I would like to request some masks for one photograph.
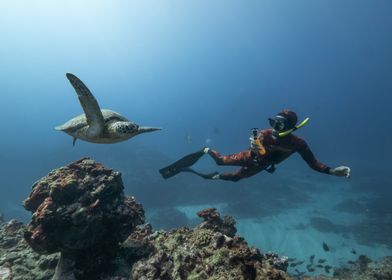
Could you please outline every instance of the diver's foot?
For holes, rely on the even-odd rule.
[[[203,149],[204,154],[207,154],[210,150],[210,148],[206,147]]]
[[[217,172],[213,172],[215,173],[207,174],[203,177],[206,179],[216,180],[220,179],[220,174]]]

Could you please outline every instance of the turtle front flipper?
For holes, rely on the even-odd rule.
[[[100,109],[99,105],[97,101],[90,91],[82,81],[73,74],[67,73],[66,76],[74,88],[78,96],[81,105],[86,116],[87,122],[89,126],[87,133],[88,137],[96,137],[100,135],[104,129],[104,118]]]

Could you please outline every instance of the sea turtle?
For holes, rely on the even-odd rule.
[[[131,138],[142,133],[160,130],[160,128],[150,127],[142,127],[119,114],[111,110],[103,109],[101,110],[98,103],[92,94],[82,81],[73,74],[67,73],[66,76],[74,88],[78,96],[81,105],[85,113],[75,117],[54,129],[63,131],[73,137],[73,144],[74,146],[77,139],[95,143],[117,143]]]

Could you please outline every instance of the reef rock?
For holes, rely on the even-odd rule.
[[[25,229],[22,223],[12,220],[0,227],[0,280],[48,280],[52,278],[59,258],[59,254],[55,254],[47,256],[45,255],[41,255],[32,251],[30,247],[24,239],[23,236]]]
[[[54,279],[96,279],[104,272],[108,272],[111,267],[112,261],[118,253],[119,243],[123,242],[138,225],[144,223],[144,212],[142,206],[136,203],[134,198],[125,196],[123,192],[123,185],[120,173],[107,168],[91,159],[85,158],[58,169],[54,170],[33,185],[31,194],[24,202],[24,207],[33,213],[31,222],[27,226],[23,237],[35,252],[42,254],[52,254],[61,251],[61,255]]]
[[[142,279],[221,279],[235,280],[240,279],[270,280],[289,279],[284,271],[274,268],[275,262],[279,259],[276,254],[270,253],[263,255],[255,248],[249,248],[244,240],[238,236],[228,237],[218,230],[214,230],[197,227],[195,229],[181,228],[169,232],[161,231],[153,231],[150,224],[138,226],[120,246],[120,251],[112,261],[113,265],[111,272],[95,277],[75,275],[77,279],[111,280]],[[14,221],[11,227],[3,226],[0,230],[0,279],[27,280],[43,280],[56,279],[69,279],[66,274],[59,277],[55,273],[55,268],[61,254],[41,255],[33,251],[23,238],[25,227],[20,223]],[[69,259],[63,259],[58,266],[69,265]],[[86,254],[85,258],[92,258]]]
[[[148,235],[144,235],[138,243],[148,245],[150,253],[135,263],[133,266],[131,279],[227,279],[260,279],[270,280],[289,279],[284,271],[274,268],[274,260],[270,258],[277,255],[262,255],[258,249],[249,247],[243,238],[235,235],[236,230],[234,226],[235,222],[233,218],[228,216],[222,219],[216,209],[210,208],[196,213],[205,220],[193,230],[185,227],[176,229],[169,232],[158,231]]]
[[[197,214],[199,217],[204,219],[204,222],[198,226],[201,229],[211,229],[211,230],[220,232],[230,237],[234,237],[236,233],[237,229],[235,227],[235,220],[230,216],[226,216],[222,219],[221,220],[220,215],[217,211],[216,208],[208,208],[198,212]]]

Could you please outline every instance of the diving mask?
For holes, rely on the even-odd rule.
[[[274,136],[279,137],[284,137],[290,134],[300,128],[304,126],[309,122],[309,118],[307,118],[300,123],[300,124],[293,127],[294,128],[287,129],[287,121],[285,118],[278,115],[278,116],[272,119],[271,118],[269,119],[271,127],[273,128],[273,132]],[[286,120],[286,123],[282,120],[279,119],[283,119]]]
[[[285,117],[278,115],[273,118],[270,118],[268,119],[271,127],[276,131],[280,132],[283,131],[288,128],[288,121]]]

